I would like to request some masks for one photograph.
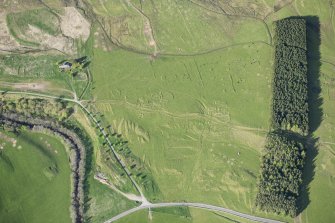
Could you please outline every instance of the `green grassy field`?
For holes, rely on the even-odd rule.
[[[166,52],[177,55],[171,56],[159,56],[155,58],[118,49],[107,52],[95,48],[92,69],[95,81],[94,95],[96,108],[105,115],[106,124],[111,124],[116,131],[129,141],[132,151],[146,162],[150,168],[166,201],[185,200],[211,203],[250,213],[258,213],[254,208],[254,200],[264,136],[269,127],[273,54],[272,47],[267,45],[268,35],[261,22],[248,23],[243,19],[237,19],[230,31],[234,33],[240,33],[241,38],[235,35],[232,42],[222,36],[217,40],[211,37],[213,31],[207,30],[216,27],[215,22],[209,21],[209,27],[202,28],[195,18],[201,9],[191,7],[184,9],[190,3],[183,1],[179,2],[155,3],[156,13],[152,13],[153,9],[148,2],[138,5],[150,18],[160,52]],[[297,1],[271,14],[264,20],[272,33],[272,21],[289,16],[300,15],[320,15],[321,27],[321,59],[326,60],[321,67],[321,81],[324,117],[322,123],[315,133],[315,137],[320,137],[315,172],[315,179],[310,185],[310,204],[297,221],[314,222],[322,210],[321,202],[331,207],[330,201],[334,199],[333,175],[334,171],[334,158],[332,154],[334,144],[332,131],[334,127],[332,111],[334,105],[334,92],[330,89],[334,84],[331,73],[334,67],[328,63],[334,60],[334,47],[331,43],[334,39],[334,27],[331,20],[332,8],[328,8],[328,4],[321,1],[317,3]],[[210,53],[191,56],[177,56],[184,53],[195,53],[213,49],[221,44],[228,47]],[[178,7],[184,19],[180,19],[178,23],[170,24],[176,16],[167,16],[178,12]],[[328,222],[333,216],[329,210],[323,217],[324,222]],[[197,31],[190,32],[191,38],[186,35],[188,29]],[[228,31],[224,30],[221,34],[225,35]],[[253,43],[246,43],[248,39]],[[211,42],[206,44],[200,41]],[[281,7],[279,2],[276,7]]]
[[[120,50],[107,53],[98,50],[94,51],[94,59],[91,72],[95,74],[96,88],[92,93],[97,96],[95,105],[99,111],[105,114],[105,120],[112,125],[115,131],[122,134],[129,141],[132,151],[144,160],[150,168],[163,194],[163,201],[174,201],[179,200],[196,201],[221,205],[246,212],[253,212],[253,200],[255,195],[260,156],[265,134],[269,125],[270,110],[270,98],[265,95],[271,94],[270,84],[271,78],[271,48],[265,44],[247,44],[242,47],[233,47],[206,55],[185,57],[162,57],[152,61],[147,57]],[[245,60],[237,59],[238,55],[244,55]],[[255,58],[254,51],[263,52]]]
[[[124,46],[133,49],[148,52],[154,51],[154,45],[157,45],[158,51],[162,53],[179,54],[195,53],[222,48],[234,44],[239,44],[243,42],[263,41],[267,42],[271,41],[266,25],[262,20],[262,15],[268,11],[269,5],[254,4],[253,9],[260,15],[256,18],[252,12],[245,14],[236,13],[236,11],[225,14],[222,10],[214,9],[204,1],[174,1],[170,0],[166,1],[114,1],[116,2],[106,1],[90,0],[89,2],[93,7],[94,11],[104,18],[104,27],[111,39],[116,40]],[[250,5],[241,2],[237,9],[242,10],[250,11]],[[245,29],[249,30],[248,35],[245,35]],[[153,37],[151,37],[150,31],[152,31]]]
[[[205,51],[243,42],[263,41],[265,42],[269,41],[265,25],[259,20],[255,19],[251,16],[235,16],[231,17],[227,16],[220,10],[212,10],[206,7],[200,7],[192,1],[177,1],[170,0],[166,1],[144,1],[141,5],[142,11],[151,19],[151,23],[159,49],[163,53],[165,52],[174,54],[183,53],[192,53]],[[248,35],[245,35],[245,29],[248,29]]]
[[[191,220],[177,215],[173,215],[165,213],[159,212],[153,212],[152,215],[152,221],[150,222],[157,223],[165,223],[174,222],[187,223],[192,222]],[[148,212],[147,210],[144,210],[137,212],[130,215],[124,218],[117,221],[115,222],[118,223],[125,223],[130,222],[145,223],[149,222],[148,217]]]
[[[70,215],[70,206],[71,202],[70,197],[71,190],[70,175],[70,167],[68,161],[68,157],[64,147],[57,139],[43,134],[23,132],[19,137],[2,131],[0,141],[3,148],[0,152],[0,178],[2,179],[0,183],[0,222],[30,222],[34,223],[41,222],[71,222]],[[16,140],[15,148],[10,140]]]
[[[150,46],[148,46],[146,36],[143,30],[143,22],[140,14],[137,13],[135,9],[125,2],[120,0],[114,1],[109,1],[103,2],[96,0],[89,0],[90,4],[92,4],[95,13],[100,16],[99,20],[108,34],[108,38],[110,38],[119,42],[128,47],[137,47],[142,50],[151,52]]]
[[[174,201],[183,200],[215,204],[246,212],[255,213],[253,202],[255,196],[260,157],[265,135],[269,125],[270,109],[270,99],[271,67],[271,47],[265,44],[247,44],[242,47],[234,47],[204,55],[185,57],[160,57],[152,62],[148,57],[120,50],[107,53],[98,50],[94,51],[94,59],[91,70],[95,74],[96,88],[92,93],[97,96],[95,104],[97,110],[106,115],[104,119],[128,140],[132,151],[148,165],[163,195],[162,201]],[[243,55],[244,60],[238,59],[238,55]],[[259,52],[257,57],[253,56],[255,51]]]
[[[189,201],[214,204],[244,212],[290,222],[331,222],[335,217],[333,210],[335,197],[334,177],[335,173],[335,90],[334,72],[335,68],[335,30],[334,3],[325,0],[263,1],[222,1],[217,5],[212,1],[195,0],[167,1],[108,1],[88,0],[98,19],[88,43],[83,45],[80,52],[90,52],[93,84],[85,98],[93,100],[89,109],[102,115],[103,126],[111,125],[113,131],[121,134],[122,139],[126,140],[132,152],[150,172],[160,191],[159,201]],[[273,21],[290,16],[317,16],[321,22],[320,68],[320,85],[313,88],[313,94],[317,95],[321,87],[320,95],[322,102],[320,117],[322,121],[316,125],[317,150],[311,153],[306,174],[312,181],[308,185],[309,193],[304,195],[303,200],[309,206],[295,219],[258,212],[254,205],[260,166],[260,159],[266,135],[270,126],[273,68]],[[30,56],[20,57],[11,62],[8,58],[0,61],[0,78],[2,82],[39,82],[50,81],[52,88],[44,87],[44,92],[71,95],[72,88],[68,80],[58,76],[50,68],[53,59],[46,58],[46,65],[40,57],[33,58],[40,66],[32,64]],[[94,222],[100,222],[134,205],[103,185],[92,180],[90,194],[92,202],[88,214]],[[232,222],[209,211],[190,209],[191,219],[163,212],[153,212],[153,222]],[[95,171],[103,171],[112,178],[120,174],[102,150],[102,140],[87,122],[85,128],[93,139],[95,147]],[[148,222],[147,211],[141,211],[118,221]],[[85,81],[84,77],[73,83],[75,88],[82,89]],[[57,8],[61,7],[60,3],[50,0],[45,2]],[[132,192],[127,181],[124,188]],[[78,119],[88,122],[82,115]]]
[[[92,178],[89,183],[90,183],[90,193],[89,212],[88,210],[87,215],[90,220],[89,222],[96,223],[103,222],[111,217],[124,211],[132,208],[136,206],[137,204],[124,198],[124,197],[118,194],[106,186],[97,181]]]
[[[98,170],[104,172],[108,176],[109,172],[113,172],[113,169],[109,169],[109,165],[101,161],[106,158],[101,150],[105,150],[105,148],[102,148],[102,140],[99,138],[82,111],[78,111],[74,116],[86,131],[90,137],[94,148],[92,160],[92,173],[89,179],[88,186],[89,184],[89,195],[88,193],[89,200],[87,204],[88,209],[86,215],[86,219],[88,219],[88,222],[102,222],[112,217],[113,216],[138,205],[134,202],[127,199],[117,193],[107,186],[101,183],[94,179],[94,175]],[[127,182],[126,184],[129,188],[130,191],[124,190],[126,192],[137,193],[131,186],[131,182]],[[116,172],[111,174],[117,174]]]
[[[28,25],[32,25],[37,27],[43,30],[51,35],[55,35],[60,34],[60,30],[58,24],[58,18],[47,9],[45,8],[40,8],[42,9],[38,9],[16,13],[9,14],[8,17],[11,21],[14,24],[9,24],[10,27],[14,26],[20,30],[16,31],[19,33],[24,31],[24,30],[28,28]]]
[[[0,55],[0,77],[1,81],[0,86],[3,89],[9,90],[38,92],[60,96],[73,97],[75,91],[78,97],[81,96],[88,83],[89,82],[86,69],[74,75],[74,74],[67,72],[62,72],[58,67],[58,63],[71,57],[68,56],[50,53],[51,54],[45,54],[27,55],[23,54],[19,55],[15,54],[11,55]],[[83,95],[84,97],[89,95],[90,88],[88,88]],[[84,53],[79,55],[85,55]]]

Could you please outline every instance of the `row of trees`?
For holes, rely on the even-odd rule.
[[[302,172],[304,164],[304,160],[306,155],[303,145],[295,140],[284,134],[280,131],[276,132],[268,133],[267,142],[265,148],[266,152],[263,158],[261,169],[262,170],[260,180],[258,193],[256,199],[257,206],[266,211],[289,214],[291,217],[296,216],[297,210],[296,200],[297,200],[299,193],[299,187],[302,182]]]
[[[282,20],[276,22],[275,53],[274,78],[273,89],[273,111],[272,121],[274,131],[268,134],[267,141],[265,148],[265,154],[262,159],[261,173],[258,192],[256,199],[256,204],[261,210],[289,215],[293,217],[297,216],[297,202],[300,186],[302,182],[302,174],[306,153],[303,145],[298,138],[301,138],[299,134],[307,135],[309,130],[307,88],[306,23],[304,19],[295,19],[291,18]]]
[[[111,125],[106,127],[107,132],[107,136],[109,140],[124,164],[128,168],[129,172],[132,177],[138,184],[141,188],[145,196],[151,201],[156,201],[161,199],[162,194],[158,185],[156,182],[152,173],[146,164],[142,159],[135,155],[132,151],[129,144],[119,132],[115,131]],[[129,180],[124,170],[114,155],[112,151],[109,147],[107,142],[104,138],[103,146],[107,149],[101,149],[101,156],[105,158],[101,161],[110,169],[108,170],[102,170],[104,175],[119,189],[123,191],[129,191],[133,189],[133,186],[129,187]],[[89,108],[90,111],[96,111],[95,117],[102,117],[95,107],[91,106]],[[103,139],[103,135],[100,130],[97,126],[99,136]]]
[[[280,128],[292,130],[304,134],[308,134],[308,104],[307,81],[307,62],[306,39],[306,23],[304,19],[285,19],[276,22],[276,37],[275,54],[273,100],[273,122],[274,128]]]

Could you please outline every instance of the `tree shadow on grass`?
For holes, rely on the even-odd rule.
[[[307,63],[308,85],[308,94],[309,116],[309,132],[312,134],[320,125],[322,121],[323,113],[322,109],[323,99],[321,98],[320,69],[321,65],[320,58],[321,60],[320,47],[321,40],[320,33],[320,24],[318,16],[307,16],[303,18],[305,18],[307,26],[307,57],[308,65]]]
[[[305,145],[306,151],[306,155],[305,164],[302,177],[303,181],[300,188],[300,193],[299,198],[297,201],[297,214],[301,213],[306,209],[310,202],[310,184],[314,178],[315,172],[315,160],[318,154],[318,138],[313,137],[313,132],[317,130],[320,125],[322,121],[323,113],[322,108],[323,100],[320,95],[321,91],[320,78],[320,69],[321,65],[320,58],[321,57],[320,50],[321,39],[320,34],[320,22],[318,16],[306,16],[304,17],[300,17],[305,19],[306,23],[307,57],[308,97],[309,117],[309,135],[304,138]]]
[[[297,216],[301,213],[306,209],[310,202],[310,184],[313,180],[315,175],[315,160],[318,154],[318,150],[317,147],[319,138],[314,138],[310,135],[305,138],[305,143],[306,155],[302,178],[303,179],[302,183],[300,187],[300,192],[299,197],[297,201]]]
[[[321,42],[320,25],[319,17],[315,16],[292,16],[287,19],[304,19],[306,22],[306,32],[307,54],[307,66],[308,96],[308,100],[309,116],[308,114],[309,122],[309,134],[311,134],[318,129],[322,121],[323,113],[322,108],[323,100],[321,97],[320,71],[321,63],[321,59],[320,46]]]
[[[307,137],[300,134],[291,131],[283,130],[278,130],[274,132],[278,135],[284,136],[288,139],[300,143],[304,146],[306,154],[305,163],[303,168],[302,177],[302,182],[300,186],[299,195],[296,205],[297,210],[296,215],[297,216],[305,210],[310,203],[310,184],[313,180],[315,175],[315,161],[318,154],[318,144],[319,138],[314,137],[310,133]]]
[[[308,88],[309,128],[309,132],[308,136],[292,136],[304,144],[306,149],[306,156],[302,179],[303,181],[300,188],[300,194],[297,203],[297,216],[306,209],[310,202],[309,192],[309,185],[314,178],[315,172],[315,159],[318,154],[318,149],[317,147],[319,139],[313,136],[313,132],[317,130],[322,121],[323,113],[322,108],[323,100],[321,96],[320,72],[321,62],[320,46],[321,42],[320,29],[320,22],[318,16],[295,16],[289,18],[296,18],[305,19],[306,23],[306,32],[307,54],[307,74]]]

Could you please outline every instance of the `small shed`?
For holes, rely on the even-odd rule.
[[[72,63],[66,61],[66,62],[63,63],[59,65],[59,69],[63,70],[61,71],[70,70],[72,67]]]

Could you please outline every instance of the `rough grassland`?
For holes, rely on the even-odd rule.
[[[142,3],[142,10],[151,20],[151,22],[159,49],[163,52],[176,53],[199,52],[222,47],[232,44],[237,44],[242,42],[261,41],[267,42],[268,40],[266,28],[262,22],[251,17],[230,17],[219,13],[215,13],[195,5],[190,1],[181,0],[183,1],[165,0],[167,1],[146,1]],[[245,30],[249,30],[248,35],[245,35]]]
[[[244,42],[260,41],[269,42],[270,38],[267,31],[266,26],[261,20],[256,19],[252,16],[236,16],[230,17],[217,10],[212,11],[210,8],[200,7],[190,1],[175,1],[171,0],[163,1],[141,1],[140,6],[138,1],[108,1],[90,0],[95,12],[102,16],[104,27],[111,39],[116,40],[122,45],[129,48],[152,53],[154,44],[157,46],[157,51],[163,53],[179,54],[196,53],[221,48],[233,44],[238,44]],[[248,34],[244,35],[246,30],[248,30]]]
[[[0,55],[0,78],[1,80],[0,85],[1,89],[22,90],[38,91],[50,94],[59,95],[72,96],[71,78],[68,74],[60,72],[57,66],[57,62],[64,60],[66,57],[62,55]],[[29,84],[35,84],[33,85],[29,86]]]
[[[37,9],[24,11],[15,13],[9,13],[7,16],[7,23],[9,30],[11,34],[20,44],[30,46],[38,46],[40,43],[29,37],[29,26],[33,26],[51,35],[55,35],[60,34],[60,31],[58,23],[57,17],[48,10],[44,8],[40,8],[42,9]]]
[[[17,34],[23,33],[27,29],[29,24],[37,27],[43,30],[51,35],[55,35],[60,33],[60,30],[59,30],[57,17],[48,10],[44,8],[40,9],[37,9],[29,11],[25,11],[17,13],[12,13],[8,15],[9,19],[9,27],[11,27],[12,31],[16,33]]]
[[[93,95],[97,109],[105,115],[103,123],[110,124],[129,142],[133,152],[149,166],[163,194],[164,201],[175,200],[199,201],[220,205],[240,211],[263,215],[254,211],[254,200],[260,164],[259,159],[264,143],[264,137],[269,127],[273,54],[272,48],[259,41],[271,42],[266,27],[262,21],[250,17],[264,18],[271,31],[273,21],[291,16],[300,16],[314,15],[319,17],[321,24],[321,89],[315,87],[314,92],[321,91],[323,116],[321,124],[315,132],[315,136],[319,137],[317,155],[315,159],[315,174],[309,190],[310,203],[296,222],[331,222],[335,217],[334,207],[335,193],[335,112],[335,83],[334,79],[335,61],[335,26],[334,3],[325,0],[265,1],[223,1],[222,7],[234,16],[224,16],[218,7],[211,5],[211,1],[193,0],[198,6],[190,1],[136,1],[128,0],[150,18],[152,30],[159,52],[175,54],[191,54],[226,47],[210,54],[187,57],[169,57],[159,56],[155,59],[121,50],[114,45],[111,52],[104,52],[99,48],[103,43],[95,42],[92,57]],[[95,12],[105,19],[108,36],[128,47],[152,53],[144,17],[125,1],[88,0]],[[94,222],[111,217],[116,209],[123,210],[127,205],[115,207],[113,198],[119,198],[96,182],[91,185],[92,197],[91,211]],[[57,88],[63,84],[64,88],[71,89],[66,80],[57,77],[12,75],[24,71],[14,64],[0,68],[2,82],[28,82],[48,79],[57,82]],[[213,217],[211,212],[203,211],[199,214],[191,210],[191,215],[194,222],[208,222]],[[37,1],[20,0],[16,5],[12,0],[2,4],[22,10],[21,5],[30,4],[29,9],[33,8]],[[126,218],[120,222],[134,221],[147,222],[147,212],[140,212]],[[55,8],[62,7],[58,1],[50,0],[44,2]],[[166,213],[154,213],[154,219],[168,218]],[[171,222],[185,222],[183,218],[173,216]],[[102,40],[99,30],[93,34],[95,39]],[[98,209],[102,203],[111,208],[109,214],[107,209]],[[97,150],[101,141],[95,143]],[[294,219],[281,219],[290,222]],[[101,47],[104,51],[111,48]]]
[[[48,222],[71,222],[70,215],[70,192],[71,188],[70,177],[70,169],[67,154],[63,145],[56,139],[43,134],[31,133],[24,132],[17,139],[14,134],[2,133],[17,140],[16,147],[2,137],[0,140],[1,144],[5,149],[1,150],[0,161],[0,197],[0,222],[25,222],[29,223]]]
[[[109,35],[109,38],[116,40],[124,45],[128,47],[137,47],[144,51],[151,51],[146,38],[144,31],[142,16],[132,7],[124,1],[119,0],[115,1],[108,1],[90,0],[90,2],[94,8],[94,12],[100,16],[99,19],[103,25],[104,28]]]
[[[136,203],[128,200],[122,196],[112,190],[106,186],[97,181],[92,178],[90,181],[90,194],[89,211],[87,212],[87,216],[90,217],[90,223],[99,223],[103,222],[107,219],[126,210],[130,209],[136,206]]]
[[[80,122],[82,126],[90,136],[92,143],[94,147],[94,151],[92,163],[92,174],[89,180],[89,201],[87,205],[88,210],[85,217],[93,223],[98,223],[102,222],[111,217],[124,211],[134,207],[137,205],[135,202],[128,200],[101,183],[94,179],[93,175],[97,169],[108,169],[104,162],[99,161],[104,158],[101,152],[104,148],[101,148],[102,140],[99,139],[94,130],[90,125],[89,121],[81,110],[78,110],[78,112],[74,114],[75,118]],[[129,187],[134,190],[130,182]],[[134,193],[133,191],[130,192]]]
[[[193,200],[219,204],[242,211],[253,212],[254,194],[259,167],[259,158],[264,138],[263,130],[267,130],[268,126],[271,94],[270,87],[272,79],[272,48],[261,44],[244,44],[201,56],[187,57],[159,57],[153,60],[149,58],[120,50],[115,50],[108,53],[95,49],[92,69],[96,83],[94,93],[97,107],[105,116],[105,120],[130,141],[133,151],[149,165],[166,200]],[[335,23],[333,13],[334,7],[322,1],[299,1],[285,5],[277,4],[276,12],[269,15],[266,21],[272,31],[272,21],[290,16],[303,15],[318,15],[321,23],[321,54],[323,62],[321,66],[321,96],[323,100],[323,121],[315,133],[316,137],[320,137],[314,179],[310,185],[310,203],[298,221],[309,222],[317,222],[324,208],[329,209],[322,217],[324,223],[333,218],[332,205],[335,190],[333,176],[335,172],[334,157],[334,101],[335,97],[333,75],[335,54],[334,45]],[[180,39],[187,26],[183,29],[177,28],[185,22],[193,21],[189,15],[181,23],[168,24],[157,18],[170,10],[160,9],[157,14],[153,15],[152,24],[158,46],[177,54],[184,52],[198,51],[191,46],[192,42],[206,39],[211,33],[207,31],[200,39],[185,38],[189,45],[183,45]],[[165,35],[172,34],[167,42],[159,37],[159,30],[170,29]],[[264,40],[266,36],[263,32],[257,32],[258,36],[255,40]],[[251,26],[246,26],[244,37],[248,39]],[[150,15],[150,8],[144,5],[143,10]],[[222,44],[230,43],[224,38],[220,38]],[[176,49],[182,45],[186,51]],[[210,44],[215,43],[215,39],[207,41]],[[196,37],[198,33],[193,33],[192,37]],[[179,7],[188,3],[182,2]],[[157,7],[165,3],[157,3]],[[172,2],[170,8],[176,6]],[[198,43],[200,52],[202,45]]]
[[[271,61],[267,58],[271,58],[272,48],[265,44],[246,44],[239,47],[234,47],[204,55],[185,57],[160,57],[152,61],[146,56],[131,53],[121,50],[117,50],[107,53],[97,49],[94,52],[94,59],[92,63],[92,71],[95,75],[95,89],[93,93],[96,97],[96,109],[104,114],[106,123],[112,124],[114,130],[120,133],[129,141],[133,152],[144,160],[150,168],[166,201],[186,200],[216,204],[246,212],[252,212],[259,166],[259,159],[270,116],[270,105]]]

